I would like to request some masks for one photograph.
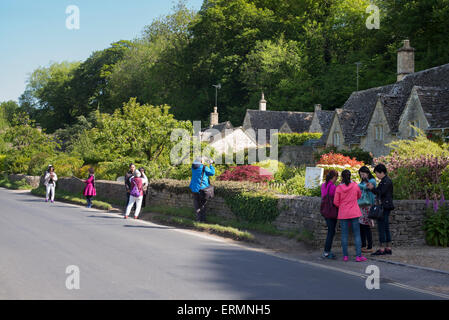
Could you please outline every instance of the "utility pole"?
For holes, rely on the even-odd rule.
[[[215,107],[218,107],[217,103],[218,97],[218,89],[221,89],[221,84],[216,84],[218,85],[213,85],[213,88],[214,86],[216,90],[215,101]]]

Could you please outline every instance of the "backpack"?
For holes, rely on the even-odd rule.
[[[137,198],[141,196],[140,192],[137,185],[134,181],[133,179],[132,184],[133,186],[131,190],[130,195]]]
[[[324,218],[329,219],[336,219],[338,216],[338,209],[333,203],[334,197],[329,195],[329,187],[328,185],[327,193],[325,197],[321,200],[320,212],[323,216]]]

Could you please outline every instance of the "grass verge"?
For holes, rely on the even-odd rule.
[[[86,201],[85,197],[81,194],[75,194],[66,192],[58,189],[55,193],[55,200],[72,203],[79,205],[86,205]],[[91,205],[95,208],[103,210],[108,210],[112,209],[112,205],[103,201],[93,200]],[[42,197],[46,197],[46,192],[45,188],[41,186],[35,189],[32,189],[31,192],[34,195]]]
[[[8,189],[17,190],[29,190],[33,188],[23,179],[19,181],[11,181],[5,176],[4,176],[0,178],[0,187],[3,187]]]
[[[281,236],[300,241],[308,242],[313,239],[313,235],[309,232],[305,230],[301,232],[293,231],[286,231],[278,230],[275,226],[270,223],[253,223],[242,221],[235,219],[227,219],[212,213],[207,214],[208,225],[218,226],[220,228],[231,228],[232,230],[236,230],[240,232],[245,232],[251,235],[251,239],[254,239],[254,235],[250,233],[252,231],[259,232],[263,234],[274,236]],[[144,212],[150,212],[158,215],[154,217],[162,222],[170,222],[188,227],[195,228],[196,216],[192,208],[176,208],[165,206],[149,206],[144,209]]]
[[[227,227],[217,224],[201,223],[187,218],[166,216],[164,215],[156,215],[151,218],[157,221],[163,223],[191,228],[196,230],[203,231],[214,234],[234,239],[240,241],[255,241],[255,237],[250,233],[246,231],[242,231],[232,227]]]

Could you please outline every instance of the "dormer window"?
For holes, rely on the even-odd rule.
[[[383,141],[384,139],[383,125],[376,125],[375,128],[375,139],[378,141]]]
[[[340,146],[340,134],[337,132],[336,131],[333,135],[333,145],[336,146]]]
[[[416,137],[418,134],[417,130],[414,130],[416,129],[412,127],[415,127],[419,129],[421,127],[418,125],[420,125],[418,120],[415,120],[410,122],[410,137]]]

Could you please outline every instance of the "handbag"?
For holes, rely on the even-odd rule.
[[[213,198],[214,196],[214,187],[210,185],[209,186],[203,189],[200,189],[200,193],[203,199],[208,200]],[[206,166],[203,166],[203,168],[201,178],[200,188],[202,188],[201,187],[203,183],[203,179],[205,171]]]
[[[333,198],[335,197],[331,197],[329,193],[329,185],[328,188],[327,193],[325,197],[321,199],[320,213],[322,214],[324,218],[329,219],[336,219],[338,216],[338,209],[333,203]]]
[[[369,219],[376,220],[383,220],[384,215],[383,214],[383,208],[376,196],[376,204],[371,207],[368,216]]]

